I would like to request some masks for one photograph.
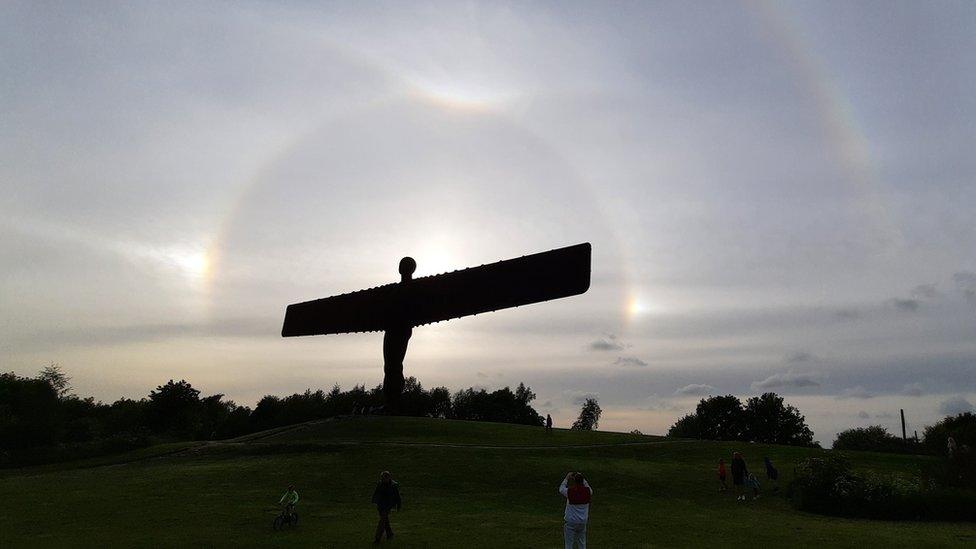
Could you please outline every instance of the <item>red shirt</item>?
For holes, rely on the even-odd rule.
[[[567,494],[568,502],[573,505],[589,504],[591,500],[591,492],[588,487],[580,485],[575,485],[568,487]]]

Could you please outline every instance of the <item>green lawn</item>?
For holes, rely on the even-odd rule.
[[[191,447],[184,452],[127,461],[121,457],[114,465],[66,466],[61,470],[30,469],[8,472],[0,479],[0,546],[197,546],[368,547],[376,517],[368,501],[379,470],[390,469],[401,484],[405,509],[391,518],[397,536],[390,547],[561,547],[562,500],[555,490],[566,470],[584,470],[595,489],[588,537],[591,546],[607,548],[671,546],[972,546],[976,541],[976,524],[903,523],[837,519],[795,512],[784,498],[766,493],[758,500],[737,504],[730,493],[717,494],[713,467],[718,458],[740,449],[751,467],[759,469],[763,455],[769,455],[781,470],[785,486],[796,460],[815,451],[788,447],[725,443],[672,441],[614,433],[573,433],[559,430],[547,438],[540,429],[495,424],[375,417],[323,422],[241,442]],[[302,523],[295,529],[277,533],[270,528],[275,503],[289,481],[298,486]],[[850,454],[860,467],[912,475],[924,458],[879,454]],[[647,442],[643,444],[585,447],[575,445]]]

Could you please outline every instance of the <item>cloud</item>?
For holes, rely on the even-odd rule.
[[[870,418],[870,416],[867,412],[862,410],[858,412],[857,417],[862,419],[866,419]]]
[[[475,374],[480,378],[487,378],[489,377],[486,373],[479,371]]]
[[[717,389],[711,385],[703,384],[690,384],[676,390],[673,394],[679,395],[704,396],[717,393]]]
[[[644,367],[648,366],[648,363],[636,357],[618,357],[616,361],[613,363],[614,365],[625,366]]]
[[[604,336],[597,340],[590,343],[589,347],[591,350],[602,351],[619,351],[624,349],[626,346],[619,341],[616,335],[612,334]]]
[[[866,390],[863,386],[856,386],[844,390],[841,394],[836,397],[839,399],[869,399],[874,397],[875,395]]]
[[[887,412],[884,412],[876,414],[873,416],[878,419],[889,419],[894,417],[892,413]]]
[[[948,415],[955,415],[966,412],[970,412],[974,409],[972,404],[962,396],[954,396],[942,402],[939,409],[941,413]]]
[[[684,409],[666,398],[659,398],[656,394],[652,394],[643,399],[643,409],[651,411],[681,411]]]
[[[966,299],[972,302],[976,303],[976,272],[966,271],[961,271],[953,274],[953,279],[960,292],[962,292]]]
[[[909,299],[894,298],[888,301],[898,310],[904,312],[916,312],[920,306],[919,300],[915,299]]]
[[[588,398],[599,399],[599,392],[571,390],[567,390],[562,393],[575,405],[582,405]]]
[[[790,372],[786,373],[780,373],[772,375],[760,381],[753,382],[751,385],[754,390],[762,389],[785,388],[798,388],[819,386],[820,375],[815,373],[797,373]]]
[[[856,320],[861,318],[861,314],[858,310],[854,309],[843,309],[835,311],[834,316],[842,320]]]
[[[910,295],[915,299],[933,299],[939,297],[941,294],[936,288],[934,284],[924,284],[917,286],[911,290]]]
[[[805,362],[809,362],[814,361],[818,358],[811,353],[803,351],[799,351],[797,352],[793,352],[786,356],[786,362],[792,363]]]
[[[918,383],[905,384],[901,392],[901,394],[908,396],[921,396],[924,392],[922,386]]]

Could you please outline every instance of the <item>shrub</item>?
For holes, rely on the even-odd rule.
[[[948,416],[937,423],[924,429],[923,438],[924,444],[931,453],[938,455],[947,455],[947,437],[953,437],[960,452],[965,446],[976,450],[976,413],[966,412],[953,416]]]
[[[913,440],[906,441],[890,433],[883,426],[875,425],[862,428],[851,428],[839,433],[832,446],[836,450],[873,451],[895,453],[922,453],[923,447]]]
[[[911,481],[898,477],[851,471],[849,462],[841,456],[829,455],[822,457],[806,459],[796,467],[794,476],[787,493],[798,509],[814,513],[837,516],[895,520],[976,520],[976,492],[926,486],[918,480]]]

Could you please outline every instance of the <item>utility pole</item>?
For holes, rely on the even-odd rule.
[[[903,439],[903,441],[907,443],[906,428],[905,418],[904,411],[903,409],[900,409],[901,420],[901,424]]]

